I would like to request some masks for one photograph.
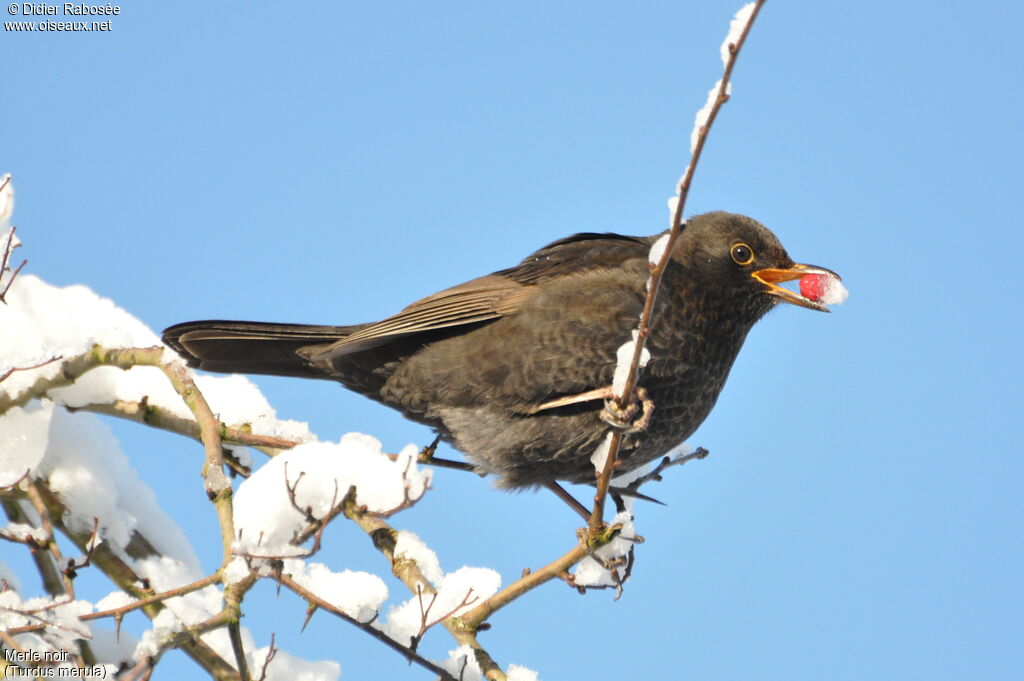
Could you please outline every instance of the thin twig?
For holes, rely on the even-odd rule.
[[[260,675],[257,681],[265,681],[268,668],[273,659],[276,657],[278,649],[275,644],[275,635],[272,631],[270,638],[270,643],[267,654],[265,658],[262,666]]]
[[[641,359],[645,344],[650,332],[655,302],[662,278],[670,262],[674,244],[684,229],[682,217],[695,170],[711,128],[721,107],[728,99],[727,90],[737,57],[765,0],[757,0],[748,20],[735,44],[729,45],[729,57],[726,62],[716,98],[711,108],[706,122],[699,131],[696,144],[677,191],[678,198],[672,215],[668,241],[659,262],[651,268],[647,289],[647,294],[638,329],[637,337],[624,388],[617,402],[621,410],[631,403],[637,384]],[[621,443],[622,435],[620,429],[611,431],[607,459],[598,481],[593,510],[588,524],[591,530],[597,530],[603,522],[605,500]]]
[[[562,556],[536,571],[525,572],[521,577],[458,618],[468,629],[475,630],[495,612],[509,604],[522,595],[546,582],[559,577],[588,555],[588,547],[582,544],[573,548]]]
[[[37,514],[40,519],[42,529],[47,537],[45,549],[51,557],[53,564],[60,572],[56,575],[50,575],[57,579],[44,584],[51,596],[67,594],[73,601],[74,597],[74,590],[72,579],[60,568],[65,563],[56,539],[52,519],[41,493],[38,481],[30,481],[26,489],[26,494]]]
[[[87,621],[109,617],[119,618],[132,611],[156,603],[160,603],[174,597],[182,596],[220,581],[220,575],[214,573],[198,581],[169,590],[144,597],[122,606],[92,613],[88,613],[78,616],[80,620]],[[9,629],[9,632],[14,635],[38,631],[46,625],[26,625],[21,627]]]
[[[446,681],[457,681],[446,670],[418,654],[410,648],[403,645],[372,626],[368,623],[364,623],[308,590],[285,573],[278,576],[282,585],[318,608],[327,611],[359,628],[371,636],[402,655],[411,661],[430,671]]]
[[[688,453],[679,454],[673,457],[665,456],[655,468],[622,488],[624,491],[633,492],[637,490],[643,485],[652,481],[662,481],[662,472],[671,467],[680,466],[692,460],[697,460],[706,458],[709,454],[708,450],[702,447],[699,447],[693,451]]]
[[[18,371],[24,371],[36,369],[59,360],[62,359],[62,356],[55,356],[34,365],[23,367],[13,367],[0,374],[0,382],[6,380],[9,376]]]
[[[64,408],[71,413],[83,411],[117,417],[191,438],[200,441],[201,437],[198,425],[194,419],[179,416],[168,408],[152,404],[146,399],[138,401],[117,400],[109,403],[94,403]],[[272,457],[301,443],[299,441],[254,434],[246,430],[246,426],[231,427],[220,421],[218,428],[222,442],[226,445],[238,445],[252,447]],[[244,474],[249,474],[242,468],[235,467]]]
[[[13,240],[15,236],[16,227],[12,226],[8,233],[7,243],[4,245],[2,257],[0,257],[0,281],[2,281],[3,274],[9,270],[8,265],[10,256],[16,246],[12,246]],[[0,293],[0,302],[6,303],[5,297],[15,279],[27,262],[26,258],[14,271],[11,276],[6,285]],[[6,187],[10,179],[8,176],[0,187],[0,193]]]

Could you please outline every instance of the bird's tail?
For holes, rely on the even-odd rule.
[[[190,366],[210,371],[228,373],[246,373],[317,378],[329,378],[309,364],[306,358],[309,348],[325,347],[357,330],[362,326],[325,326],[236,321],[208,320],[181,323],[167,328],[163,333],[163,341],[186,359]]]

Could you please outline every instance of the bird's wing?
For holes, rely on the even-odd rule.
[[[354,353],[414,334],[489,321],[514,312],[523,298],[531,293],[530,287],[503,276],[493,274],[469,281],[414,302],[395,315],[367,326],[326,348],[311,359],[319,360]]]
[[[310,359],[320,361],[369,349],[410,335],[482,323],[515,313],[546,279],[619,265],[626,259],[637,256],[644,257],[650,241],[646,239],[609,234],[586,233],[572,236],[552,243],[526,258],[517,266],[475,279],[424,298],[411,304],[395,315],[364,327],[341,340],[317,351]]]
[[[496,273],[526,285],[538,285],[549,279],[570,274],[581,274],[593,270],[620,267],[628,260],[645,258],[653,241],[653,237],[637,237],[606,233],[579,233],[553,242],[527,257],[516,266]]]

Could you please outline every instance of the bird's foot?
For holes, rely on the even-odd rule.
[[[600,417],[605,423],[628,434],[640,432],[644,430],[649,426],[654,409],[654,403],[644,388],[638,386],[634,391],[633,399],[624,408],[620,408],[615,399],[606,399]]]

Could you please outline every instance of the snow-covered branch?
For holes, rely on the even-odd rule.
[[[441,679],[536,677],[526,669],[500,665],[477,638],[491,615],[555,578],[577,589],[614,588],[619,594],[634,565],[634,546],[642,540],[633,526],[632,493],[670,467],[701,456],[702,450],[666,459],[649,474],[639,470],[615,483],[625,495],[609,523],[603,517],[622,431],[643,428],[656,407],[638,384],[659,283],[680,232],[686,197],[711,125],[726,99],[737,55],[764,0],[758,0],[737,13],[722,49],[724,70],[695,123],[689,164],[679,183],[669,233],[652,248],[647,300],[633,339],[623,344],[613,386],[541,405],[541,410],[597,399],[607,400],[608,447],[595,458],[599,482],[587,526],[561,556],[503,586],[496,571],[476,566],[443,572],[440,558],[417,535],[394,524],[393,517],[411,507],[431,489],[431,473],[421,463],[473,470],[468,464],[433,459],[432,447],[389,455],[375,438],[352,432],[337,442],[320,442],[304,423],[280,419],[258,389],[244,377],[195,376],[141,321],[82,286],[58,288],[8,265],[19,240],[8,226],[14,199],[9,176],[0,177],[0,302],[0,328],[6,333],[0,361],[0,504],[8,519],[0,538],[28,551],[46,594],[25,598],[11,579],[0,582],[0,642],[15,651],[59,653],[54,664],[84,668],[99,664],[112,679],[148,679],[167,650],[182,649],[210,678],[242,681],[287,678],[334,681],[340,670],[333,661],[308,662],[289,655],[274,640],[258,650],[243,623],[242,606],[260,580],[273,580],[308,603],[307,622],[316,609],[329,612]],[[218,567],[205,574],[186,534],[169,518],[97,415],[110,416],[181,435],[202,444],[202,490],[214,505],[216,523],[199,531],[220,534]],[[379,574],[336,568],[310,560],[325,545],[325,529],[334,521],[356,524],[384,560]],[[419,643],[444,628],[459,647],[446,661],[430,660]],[[87,568],[103,574],[116,591],[90,601],[75,578]],[[410,595],[386,611],[389,573]],[[92,624],[109,618],[116,622],[116,642],[109,644]],[[148,617],[137,638],[122,623],[143,619]],[[268,455],[269,461],[253,463],[250,448]]]
[[[629,411],[632,404],[641,366],[645,364],[645,342],[650,332],[655,303],[662,277],[670,262],[673,246],[685,227],[682,217],[694,174],[709,133],[720,109],[728,99],[731,91],[730,80],[738,55],[765,0],[757,0],[743,6],[735,15],[720,50],[723,63],[723,75],[713,88],[706,104],[697,114],[691,138],[691,158],[677,186],[675,196],[670,201],[671,220],[667,238],[659,239],[652,248],[649,259],[651,268],[647,286],[647,295],[638,326],[633,338],[624,345],[626,352],[620,352],[616,375],[625,374],[616,402],[617,412]],[[604,505],[621,443],[622,429],[613,429],[609,434],[607,454],[598,470],[598,488],[589,526],[594,531],[604,522]]]

